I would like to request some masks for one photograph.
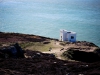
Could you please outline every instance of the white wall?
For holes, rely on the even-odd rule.
[[[60,41],[63,41],[63,33],[64,32],[60,31]]]
[[[69,33],[65,30],[60,30],[60,41],[67,41],[72,42],[76,42],[76,33],[75,32],[71,32]],[[74,36],[73,37],[73,38],[70,37]],[[61,37],[62,37],[62,38],[61,39]]]
[[[60,30],[60,41],[66,41],[66,39],[67,33],[66,35],[67,31],[65,30]],[[62,38],[61,39],[61,37],[62,37]]]

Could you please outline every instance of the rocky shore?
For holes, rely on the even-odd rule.
[[[25,34],[15,33],[8,33],[0,32],[0,51],[3,48],[5,48],[12,45],[13,44],[18,43],[21,48],[25,51],[24,55],[26,56],[23,58],[17,57],[19,58],[11,58],[13,57],[8,58],[4,58],[0,57],[0,74],[3,75],[95,75],[100,74],[100,62],[99,57],[95,57],[98,59],[98,60],[90,62],[85,61],[86,60],[88,60],[85,58],[88,58],[92,60],[95,56],[88,56],[87,52],[93,52],[97,54],[99,56],[100,54],[99,55],[100,50],[99,47],[92,43],[84,41],[78,41],[75,43],[65,42],[61,42],[57,40],[59,39],[48,38],[41,36]],[[73,61],[58,59],[57,56],[61,51],[62,55],[64,51],[65,56],[69,56],[65,53],[72,55],[72,57],[76,57],[71,59],[74,59],[74,61]],[[82,58],[79,60],[75,59],[75,58],[80,57]],[[50,51],[47,50],[51,47],[52,47],[52,50]],[[57,51],[58,54],[54,53]],[[84,60],[83,62],[81,59],[85,59]],[[46,51],[45,52],[45,53],[42,52]],[[71,52],[70,50],[71,48]],[[83,57],[82,55],[83,53]],[[82,52],[79,52],[80,51]],[[85,52],[87,53],[84,53]]]

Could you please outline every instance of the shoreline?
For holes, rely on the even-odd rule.
[[[24,39],[27,35],[27,38],[28,36],[32,36],[34,37],[30,37],[30,40],[28,39],[28,41],[31,41],[31,40],[34,42],[40,42],[47,39],[52,40],[59,41],[59,39],[48,37],[38,35],[30,34],[21,33],[11,32],[1,32],[0,30],[0,39],[3,38],[6,38],[6,41],[8,40],[7,38],[10,38],[5,35],[11,36],[10,35],[12,36],[10,37],[15,36],[24,37]],[[76,43],[79,42],[85,42],[92,43],[96,46],[99,47],[99,46],[92,42],[84,41],[76,41]],[[19,39],[16,40],[19,41],[24,41],[25,39],[23,40]],[[3,36],[1,35],[4,34]],[[4,40],[0,41],[1,42]],[[31,39],[35,39],[33,40]],[[15,39],[14,41],[16,41]],[[5,36],[6,37],[4,37],[4,36]],[[36,41],[36,39],[37,39],[37,40]],[[42,40],[39,40],[40,39]],[[11,41],[9,41],[9,42],[10,42]]]
[[[75,43],[66,42],[62,42],[56,39],[43,37],[43,36],[32,35],[19,33],[10,33],[0,32],[0,47],[5,48],[8,46],[17,42],[22,49],[25,50],[25,55],[24,53],[25,58],[19,58],[15,59],[11,58],[6,59],[0,58],[1,64],[0,72],[2,72],[2,75],[7,74],[12,75],[10,74],[19,75],[17,74],[22,75],[26,74],[26,75],[30,74],[49,75],[47,74],[53,75],[72,74],[70,75],[77,74],[75,75],[84,74],[88,75],[93,74],[100,74],[99,68],[100,64],[99,65],[100,61],[98,60],[99,61],[92,60],[94,59],[93,58],[95,59],[93,55],[92,57],[88,55],[87,56],[85,55],[92,52],[92,55],[95,53],[93,53],[96,48],[99,48],[94,44],[89,42],[83,41],[78,41]],[[67,51],[71,52],[67,49],[71,48],[78,49],[75,51],[79,51],[83,53],[83,55],[77,53],[73,53],[80,58],[80,56],[82,60],[71,60],[65,58],[64,54]],[[91,57],[88,59],[94,61],[89,63],[87,60],[87,57]],[[86,71],[83,69],[87,69]],[[83,61],[84,58],[85,61]],[[93,71],[93,73],[90,72]],[[17,66],[20,65],[22,66]],[[92,69],[90,68],[93,67]],[[73,70],[74,68],[74,72]],[[7,65],[4,65],[5,64]]]

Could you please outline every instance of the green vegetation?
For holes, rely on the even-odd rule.
[[[30,46],[32,46],[36,43],[32,42],[23,42],[25,43],[20,43],[20,46],[24,49]]]
[[[47,44],[43,44],[43,42],[26,42],[24,43],[20,43],[20,45],[23,49],[27,49],[37,51],[48,51],[50,47],[53,47],[51,43]]]
[[[61,56],[65,59],[72,59],[73,57],[72,56],[74,53],[74,51],[70,49],[66,51],[64,52],[63,52]]]

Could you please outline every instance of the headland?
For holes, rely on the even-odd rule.
[[[74,43],[70,42],[64,42],[60,41],[57,39],[51,38],[35,35],[24,34],[18,33],[10,33],[0,32],[0,48],[4,48],[13,44],[18,43],[20,47],[24,50],[25,50],[25,58],[16,58],[18,59],[10,58],[6,58],[8,59],[2,58],[0,56],[0,64],[1,68],[0,69],[0,73],[3,75],[7,74],[9,75],[13,74],[14,75],[34,75],[70,75],[68,74],[73,75],[80,74],[84,75],[89,74],[87,75],[94,74],[100,74],[99,70],[100,64],[100,56],[99,54],[100,48],[93,43],[85,41],[78,41]],[[88,70],[85,70],[86,69]]]

